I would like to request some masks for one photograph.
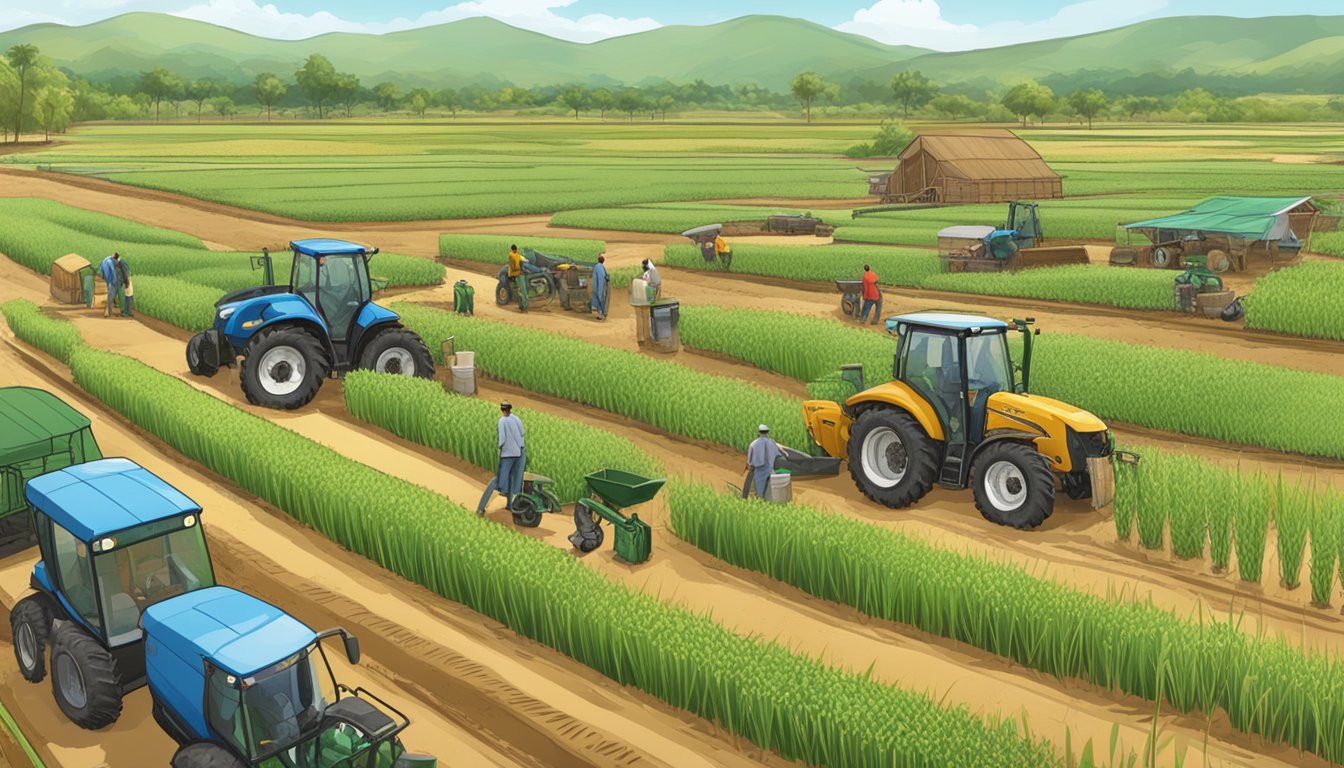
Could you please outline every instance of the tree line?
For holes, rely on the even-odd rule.
[[[0,57],[0,130],[7,141],[23,132],[61,132],[68,123],[99,120],[141,120],[231,118],[242,113],[270,120],[277,115],[323,119],[336,116],[402,113],[425,117],[431,110],[456,117],[459,112],[561,115],[659,119],[679,110],[793,111],[810,122],[816,112],[827,117],[974,120],[992,122],[1073,121],[1090,126],[1097,119],[1190,122],[1270,122],[1344,119],[1344,101],[1334,99],[1316,104],[1219,95],[1198,87],[1162,96],[1134,96],[1084,86],[1060,95],[1045,83],[1028,81],[995,91],[937,84],[917,70],[901,71],[886,82],[855,78],[845,83],[829,82],[816,72],[802,72],[792,79],[788,93],[753,85],[710,85],[702,80],[681,84],[662,82],[635,87],[562,84],[535,87],[464,85],[440,88],[413,87],[390,80],[368,85],[352,74],[341,72],[324,55],[312,54],[292,73],[259,72],[249,83],[210,78],[186,78],[163,67],[97,84],[55,67],[34,45],[15,45]],[[875,150],[904,134],[893,129],[852,151]]]

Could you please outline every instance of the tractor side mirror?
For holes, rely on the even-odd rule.
[[[357,637],[348,633],[343,633],[342,637],[347,657],[349,661],[352,665],[357,665],[361,657],[360,645]]]

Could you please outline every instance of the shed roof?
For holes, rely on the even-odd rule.
[[[89,427],[89,419],[49,392],[33,388],[17,386],[0,388],[0,466],[31,458],[30,447],[40,444],[45,447],[51,437],[70,434]]]
[[[1311,197],[1254,197],[1214,196],[1181,213],[1125,225],[1126,229],[1150,228],[1207,232],[1231,235],[1253,240],[1281,238],[1286,227],[1285,215],[1294,209],[1310,201]]]
[[[38,476],[27,483],[25,496],[32,504],[81,541],[90,542],[104,535],[200,510],[200,506],[160,478],[126,458],[110,458],[81,464]]]
[[[70,253],[57,259],[53,262],[53,266],[67,273],[75,273],[85,268],[89,268],[91,265],[89,261],[83,257],[74,253]]]
[[[899,155],[903,159],[922,149],[927,151],[961,177],[971,179],[1058,179],[1059,175],[1051,169],[1034,149],[1014,133],[1005,129],[983,129],[970,132],[921,134]]]

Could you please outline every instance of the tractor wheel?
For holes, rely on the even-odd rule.
[[[495,293],[495,298],[497,306],[506,306],[513,302],[512,279],[506,279],[500,280]]]
[[[206,337],[204,333],[198,333],[190,339],[186,348],[186,362],[191,373],[198,376],[211,377],[217,372],[219,366],[206,363],[202,350],[206,343]]]
[[[93,636],[74,623],[64,623],[54,633],[51,656],[53,694],[59,707],[72,722],[84,729],[98,730],[116,721],[122,710],[122,698],[117,680],[112,655]]]
[[[553,301],[558,291],[555,282],[548,276],[543,274],[530,277],[525,282],[529,295],[529,309],[546,307]]]
[[[851,429],[847,451],[850,473],[860,491],[869,498],[892,508],[903,508],[914,504],[929,492],[937,476],[937,451],[935,443],[912,416],[902,411],[890,408],[876,408],[862,412]]]
[[[282,327],[261,331],[245,348],[240,377],[243,392],[250,403],[267,407],[290,410],[301,407],[311,401],[330,372],[332,363],[321,343],[310,332],[294,327]]]
[[[1231,260],[1227,252],[1219,249],[1212,249],[1206,255],[1206,264],[1208,269],[1217,274],[1221,274],[1227,272],[1231,267]]]
[[[30,595],[17,603],[10,615],[11,631],[15,654],[19,669],[24,679],[32,683],[39,683],[46,675],[46,653],[50,638],[51,618],[46,598],[41,595]]]
[[[532,499],[522,495],[516,496],[510,509],[515,525],[522,527],[537,527],[540,523],[542,514]]]
[[[1054,479],[1045,458],[1031,445],[1000,440],[987,446],[976,457],[971,467],[972,487],[977,508],[988,521],[1020,529],[1033,528],[1041,524],[1053,511],[1055,496]]]
[[[1168,246],[1159,246],[1153,248],[1151,252],[1151,262],[1154,267],[1166,269],[1176,267],[1179,260],[1179,254],[1172,248]]]
[[[432,378],[434,374],[434,365],[429,351],[421,338],[412,331],[400,328],[391,328],[380,332],[365,347],[360,360],[360,368],[378,372],[425,378]]]
[[[211,742],[196,742],[179,748],[171,760],[171,768],[246,768],[246,764],[230,751],[218,744]]]

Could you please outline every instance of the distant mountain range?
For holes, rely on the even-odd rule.
[[[334,33],[297,41],[267,39],[206,23],[159,14],[131,13],[81,27],[40,24],[0,33],[0,50],[20,42],[34,43],[59,66],[94,80],[122,79],[160,65],[189,78],[209,76],[241,83],[266,70],[290,76],[310,53],[323,53],[342,71],[356,73],[367,86],[387,79],[406,85],[539,85],[576,82],[591,85],[638,85],[660,80],[687,82],[700,78],[712,84],[755,84],[782,91],[799,71],[814,70],[836,83],[860,79],[883,81],[905,68],[917,68],[936,81],[972,89],[991,89],[1031,77],[1064,89],[1086,85],[1112,86],[1140,92],[1207,84],[1235,85],[1237,91],[1336,92],[1344,82],[1344,16],[1304,16],[1245,19],[1222,17],[1180,17],[1159,19],[1088,35],[965,52],[941,53],[908,46],[892,46],[802,20],[775,16],[749,16],[707,26],[671,26],[588,44],[575,43],[512,27],[490,18],[472,18],[441,25],[382,35]]]

